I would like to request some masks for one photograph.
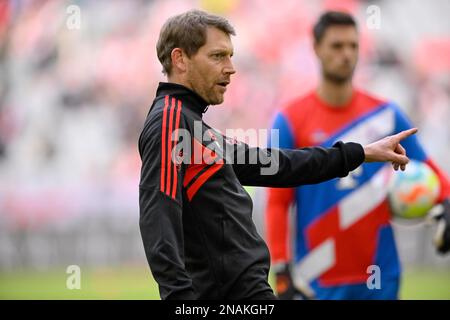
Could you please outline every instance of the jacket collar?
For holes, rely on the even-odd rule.
[[[200,96],[195,92],[188,88],[182,85],[174,83],[164,82],[160,82],[157,90],[156,97],[161,96],[170,95],[176,97],[178,97],[184,101],[186,101],[189,103],[189,107],[200,114],[205,112],[208,108],[208,103]]]

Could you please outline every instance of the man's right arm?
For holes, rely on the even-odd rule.
[[[296,288],[293,283],[290,269],[292,249],[291,243],[293,239],[290,232],[291,227],[289,224],[289,208],[291,203],[295,201],[295,188],[267,188],[266,224],[267,241],[271,256],[272,264],[272,271],[275,275],[275,284],[278,297],[283,300],[291,300],[300,296],[305,298],[307,295]],[[272,130],[279,130],[279,140],[278,147],[285,149],[295,149],[296,147],[294,136],[292,130],[294,130],[289,121],[283,113],[279,111],[272,126]],[[273,142],[269,140],[269,148]]]
[[[182,191],[183,171],[182,166],[176,166],[172,160],[171,152],[174,144],[170,138],[172,134],[178,127],[182,127],[183,122],[176,105],[173,110],[169,102],[165,113],[161,112],[149,117],[139,140],[139,150],[142,160],[142,164],[139,193],[140,217],[140,229],[146,255],[153,275],[159,286],[161,299],[195,299],[191,278],[185,268],[184,255],[184,246],[182,216]]]
[[[273,264],[285,263],[288,264],[291,256],[290,245],[291,238],[289,230],[289,209],[290,205],[294,200],[294,188],[267,188],[267,201],[266,212],[267,240]],[[286,149],[294,149],[295,147],[293,136],[288,121],[282,112],[278,113],[272,126],[272,130],[279,130],[279,142],[275,143],[281,148]],[[269,148],[273,142],[269,140]]]

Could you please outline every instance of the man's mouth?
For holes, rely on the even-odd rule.
[[[221,81],[216,84],[223,88],[226,89],[226,87],[230,82],[231,81],[223,80],[225,81]]]

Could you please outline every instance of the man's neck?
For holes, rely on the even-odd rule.
[[[190,89],[193,90],[189,83],[180,77],[174,76],[176,75],[170,75],[172,76],[168,76],[167,79],[168,82],[178,84]]]
[[[348,81],[344,83],[337,83],[325,80],[322,80],[317,89],[317,93],[321,100],[322,100],[329,105],[336,107],[341,107],[346,105],[350,102],[353,93],[353,89],[351,81]]]

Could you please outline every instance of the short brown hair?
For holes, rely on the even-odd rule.
[[[180,48],[190,57],[196,53],[206,42],[206,31],[209,26],[215,27],[228,34],[235,35],[235,30],[225,18],[211,14],[198,10],[191,10],[189,11],[172,17],[167,20],[161,29],[156,48],[158,58],[162,65],[164,74],[170,74],[172,68],[171,53],[174,48]]]
[[[314,27],[313,32],[314,40],[318,43],[320,42],[328,28],[335,25],[346,26],[352,26],[357,28],[357,24],[353,17],[349,14],[345,12],[335,11],[327,11],[321,15]]]

